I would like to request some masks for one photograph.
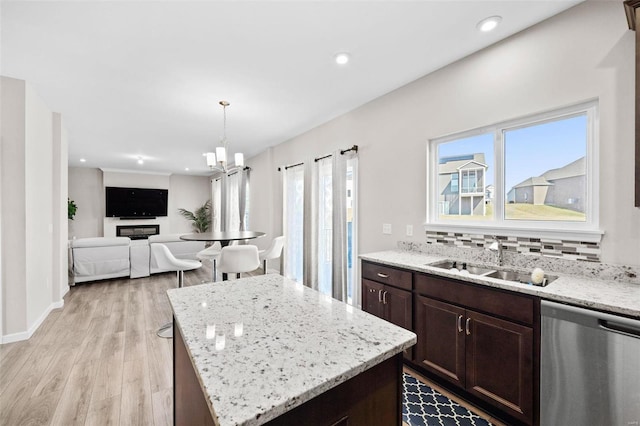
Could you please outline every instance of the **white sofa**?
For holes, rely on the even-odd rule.
[[[128,276],[130,275],[130,261],[129,248],[131,240],[125,237],[106,238],[102,237],[96,238],[85,238],[72,240],[70,244],[73,259],[72,266],[73,281],[76,283],[81,282]]]
[[[205,248],[205,242],[187,241],[179,239],[180,234],[150,236],[148,240],[134,240],[124,237],[109,238],[105,237],[76,239],[70,242],[72,263],[71,278],[75,283],[120,277],[140,278],[155,273],[166,272],[166,270],[159,268],[150,248],[151,244],[161,243],[166,245],[175,257],[182,259],[197,259],[196,254]]]

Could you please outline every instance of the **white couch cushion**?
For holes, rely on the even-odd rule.
[[[83,238],[79,239],[71,240],[71,247],[74,248],[102,247],[109,246],[129,246],[131,241],[129,237],[115,237],[111,238],[105,237],[98,237],[94,238]]]
[[[79,282],[126,276],[130,276],[130,258],[128,245],[114,245],[110,246],[72,247],[74,281]]]

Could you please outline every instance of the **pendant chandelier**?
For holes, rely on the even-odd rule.
[[[226,135],[226,108],[231,104],[228,102],[223,100],[218,103],[223,107],[223,136],[221,140],[221,146],[216,147],[214,152],[209,152],[205,153],[207,165],[210,169],[215,171],[226,172],[232,169],[244,167],[244,157],[242,153],[235,153],[234,158],[234,166],[229,169],[227,161],[228,149],[228,141]]]

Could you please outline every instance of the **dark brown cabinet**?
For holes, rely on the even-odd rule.
[[[408,330],[413,330],[412,313],[412,285],[413,273],[370,263],[363,261],[362,298],[363,310]],[[409,359],[413,356],[410,348],[404,351],[404,356]]]
[[[412,294],[410,291],[399,289],[393,287],[364,279],[362,280],[363,296],[363,310],[408,330],[412,330]],[[404,354],[410,355],[409,348]]]
[[[494,412],[509,424],[537,425],[539,421],[539,352],[540,300],[536,297],[423,273],[362,261],[362,302],[363,310],[415,332],[419,341],[411,350],[405,351],[405,362],[442,384],[449,383],[454,391],[490,412]]]
[[[422,296],[416,295],[415,311],[416,315],[416,324],[415,331],[418,337],[418,343],[415,348],[415,360],[428,370],[461,387],[465,387],[465,335],[462,331],[465,314],[465,310],[459,307]]]
[[[415,317],[415,331],[418,337],[414,361],[428,371],[448,381],[525,424],[533,424],[536,416],[534,409],[534,299],[528,297],[475,286],[433,276],[416,274]],[[515,306],[517,313],[515,321],[509,314]]]

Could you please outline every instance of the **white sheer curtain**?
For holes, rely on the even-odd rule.
[[[212,231],[221,231],[221,222],[222,200],[221,202],[222,194],[222,178],[217,178],[212,180]]]
[[[283,172],[283,232],[287,242],[284,248],[284,272],[285,276],[298,282],[303,282],[304,225],[304,198],[305,190],[304,167],[301,165],[292,167],[285,168]]]
[[[240,173],[235,173],[227,176],[227,200],[226,204],[227,212],[227,222],[225,231],[236,231],[240,230],[240,220],[239,197]]]
[[[345,152],[337,151],[325,159],[305,161],[304,166],[291,167],[283,171],[283,228],[287,241],[284,260],[285,275],[334,298],[357,306],[360,302],[360,285],[356,278],[357,242],[356,210],[357,202],[357,152],[351,151]]]
[[[334,160],[333,156],[317,161],[315,164],[317,180],[317,209],[313,209],[317,211],[317,253],[314,259],[318,267],[317,274],[318,290],[323,293],[335,296],[332,291],[333,273],[333,254],[334,196],[333,173]]]
[[[249,191],[250,169],[244,169],[238,173],[240,176],[240,180],[238,192],[239,214],[239,230],[249,230]]]

